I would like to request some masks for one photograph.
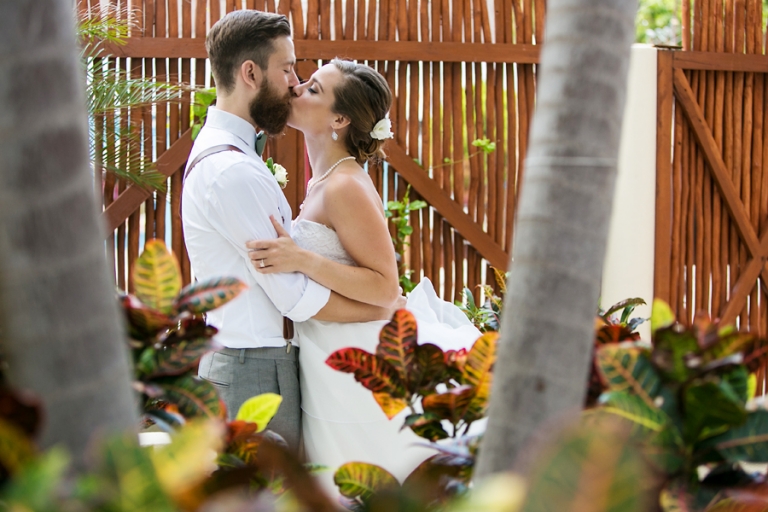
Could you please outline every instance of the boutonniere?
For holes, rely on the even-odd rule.
[[[275,163],[271,157],[266,160],[266,165],[275,178],[279,186],[283,189],[287,186],[288,182],[288,178],[286,169],[282,165]]]

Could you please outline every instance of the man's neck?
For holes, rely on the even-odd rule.
[[[216,108],[220,110],[242,118],[254,127],[258,131],[259,129],[253,121],[250,115],[248,107],[243,101],[237,101],[232,95],[227,97],[218,97],[216,103]]]

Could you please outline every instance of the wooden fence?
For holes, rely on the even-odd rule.
[[[126,5],[110,0],[116,8],[131,8],[139,23],[123,46],[105,46],[102,56],[112,55],[111,64],[143,77],[198,86],[211,84],[205,65],[204,35],[211,25],[229,10],[253,8],[286,14],[292,23],[300,78],[306,78],[321,62],[336,57],[351,58],[375,67],[387,78],[395,98],[391,114],[396,138],[386,146],[387,163],[370,166],[369,172],[383,198],[402,198],[409,184],[412,188],[411,199],[424,199],[430,206],[411,216],[413,232],[406,257],[415,281],[428,276],[446,300],[457,299],[463,287],[495,282],[488,266],[506,268],[513,232],[513,221],[535,95],[538,49],[534,42],[542,40],[545,0],[191,0],[134,0]],[[180,256],[185,282],[191,277],[183,242],[179,214],[180,174],[191,146],[189,97],[185,103],[159,106],[153,116],[148,108],[127,114],[146,135],[143,150],[146,155],[156,154],[157,169],[168,177],[168,194],[150,192],[108,177],[104,189],[104,218],[112,233],[108,243],[115,247],[115,274],[118,287],[133,288],[127,273],[140,250],[140,239],[170,237],[174,251]],[[289,129],[284,137],[269,142],[267,151],[288,169],[307,172],[301,134]],[[299,175],[285,190],[295,212],[304,194],[304,178]],[[78,0],[82,15],[99,16],[98,0]],[[470,143],[484,137],[496,143],[496,151],[486,155]],[[165,221],[170,207],[170,222]]]
[[[683,0],[683,51],[660,51],[658,63],[658,114],[655,296],[668,300],[681,320],[690,323],[696,312],[703,311],[765,337],[768,331],[768,173],[767,86],[768,56],[764,55],[765,36],[762,24],[762,4],[760,0]]]

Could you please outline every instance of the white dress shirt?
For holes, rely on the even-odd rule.
[[[254,149],[256,132],[252,125],[239,117],[211,106],[205,123],[193,145],[188,162],[210,147],[227,144],[235,146],[244,152],[227,151],[208,156],[199,162],[186,178],[182,194],[182,216],[184,236],[194,276],[200,280],[218,277],[237,277],[249,286],[241,295],[224,306],[208,313],[208,322],[219,330],[215,340],[229,348],[283,347],[283,315],[299,323],[315,315],[328,301],[331,291],[300,273],[259,274],[252,266],[245,243],[250,240],[276,238],[276,233],[269,219],[272,214],[290,233],[292,211],[276,180]]]

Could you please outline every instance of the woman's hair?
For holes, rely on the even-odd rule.
[[[374,156],[384,157],[382,147],[385,141],[374,139],[370,134],[377,122],[385,118],[390,108],[392,101],[392,94],[386,81],[377,71],[370,67],[350,61],[333,58],[332,62],[343,75],[342,83],[334,88],[335,101],[331,109],[334,113],[341,114],[350,120],[344,142],[348,151],[356,160],[361,165]]]

